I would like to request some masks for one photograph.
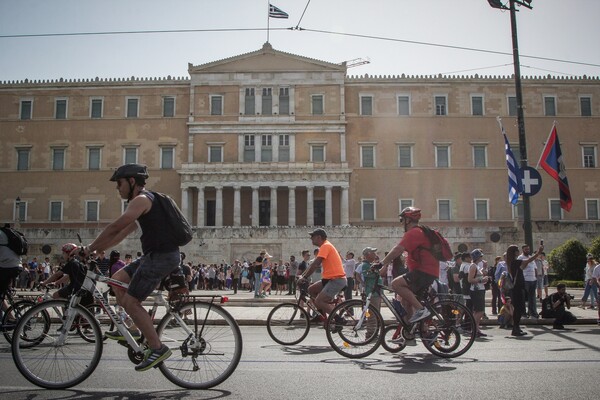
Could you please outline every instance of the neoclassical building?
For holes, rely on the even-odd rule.
[[[233,57],[188,67],[189,77],[65,80],[0,82],[0,221],[16,223],[40,244],[54,245],[80,232],[89,239],[127,207],[108,180],[113,169],[126,162],[147,163],[150,173],[149,187],[172,195],[198,231],[191,252],[217,259],[249,255],[262,246],[274,246],[282,257],[308,245],[305,236],[308,226],[327,226],[345,249],[359,250],[366,245],[390,246],[398,239],[397,214],[405,205],[422,207],[424,222],[444,230],[454,245],[491,247],[490,234],[499,232],[498,246],[519,239],[521,207],[509,204],[503,139],[495,117],[501,116],[517,158],[519,153],[516,119],[516,98],[513,77],[479,76],[349,76],[346,66],[275,50],[267,42],[261,49]],[[568,213],[561,210],[557,184],[544,172],[541,192],[531,198],[534,237],[543,237],[553,246],[574,235],[587,242],[598,230],[600,191],[597,152],[600,129],[600,80],[596,77],[547,77],[523,77],[528,164],[535,167],[554,120],[558,128],[574,206]],[[134,240],[124,245],[134,249]]]

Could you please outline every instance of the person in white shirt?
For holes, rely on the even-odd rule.
[[[536,305],[537,279],[536,272],[537,270],[535,261],[530,261],[523,271],[524,280],[527,299],[527,313],[530,318],[539,318]],[[523,260],[529,259],[531,255],[530,246],[528,245],[522,245],[522,254],[517,258]]]
[[[448,272],[449,264],[445,261],[439,261],[439,281],[447,285],[449,284],[448,279]]]
[[[597,290],[600,285],[600,264],[596,265],[592,273],[592,283],[596,288]],[[600,324],[600,296],[598,296],[597,299],[597,305],[598,315],[597,322],[599,326]]]
[[[348,300],[352,299],[352,295],[354,287],[354,277],[355,275],[357,262],[354,258],[354,253],[348,250],[346,257],[343,261],[344,270],[346,275],[347,283],[346,287],[344,290],[344,299]]]

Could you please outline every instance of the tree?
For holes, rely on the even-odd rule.
[[[600,236],[596,236],[592,241],[589,248],[589,252],[593,255],[595,260],[598,261],[600,260]]]
[[[581,242],[576,239],[570,239],[562,245],[552,250],[548,259],[550,265],[557,274],[558,279],[565,280],[572,280],[577,281],[583,279],[584,269],[586,262],[587,249]]]

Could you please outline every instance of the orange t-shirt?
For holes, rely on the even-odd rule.
[[[343,266],[343,263],[338,251],[335,248],[329,241],[325,240],[323,244],[320,247],[317,256],[322,258],[322,279],[328,279],[345,278],[346,276]]]

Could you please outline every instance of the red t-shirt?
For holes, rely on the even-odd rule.
[[[420,227],[413,227],[405,233],[400,243],[406,250],[408,252],[407,263],[408,269],[409,271],[418,270],[435,277],[439,277],[439,261],[426,249],[430,247],[430,242]]]

